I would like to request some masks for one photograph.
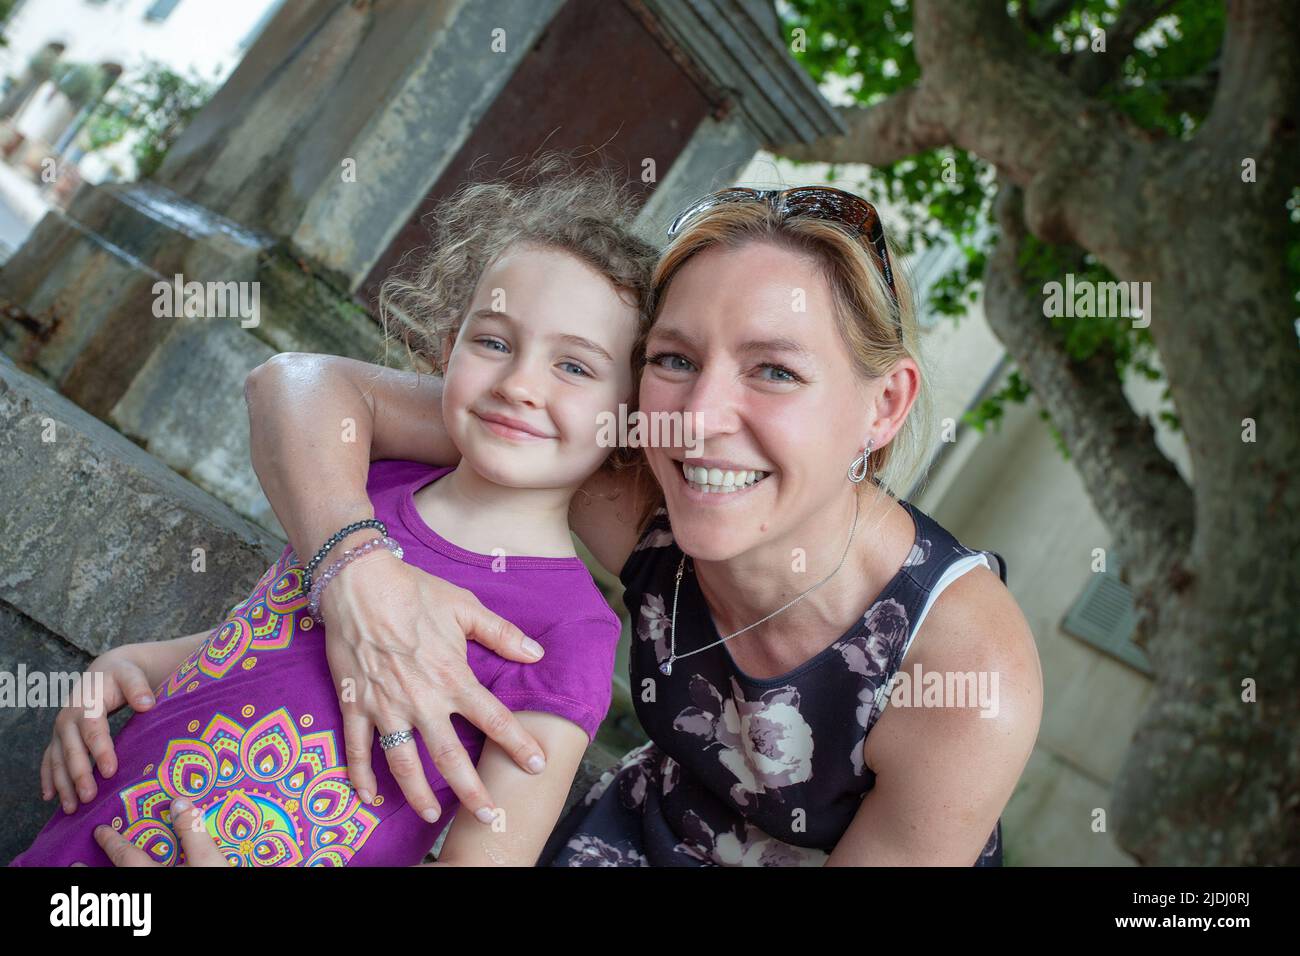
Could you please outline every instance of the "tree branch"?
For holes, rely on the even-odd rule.
[[[932,0],[915,0],[913,21],[917,58],[921,65],[927,120],[948,130],[955,144],[996,165],[1001,175],[1025,190],[1025,219],[1034,234],[1050,242],[1073,241],[1091,250],[1133,247],[1131,210],[1140,177],[1135,175],[1150,144],[1133,132],[1115,109],[1082,93],[1071,80],[1030,52],[999,0],[967,0],[956,4]],[[1138,265],[1133,251],[1124,262],[1107,262],[1119,274]]]
[[[1178,0],[1130,0],[1119,12],[1114,23],[1105,29],[1106,43],[1106,54],[1097,54],[1088,50],[1071,53],[1068,58],[1066,71],[1078,89],[1086,95],[1093,96],[1120,75],[1124,61],[1134,52],[1136,39],[1175,4]]]
[[[914,86],[899,92],[876,104],[843,108],[839,112],[848,130],[844,135],[824,137],[807,144],[799,143],[767,146],[770,150],[792,160],[834,163],[864,163],[874,166],[885,166],[915,154],[951,143],[945,128],[927,120],[922,87]]]
[[[1209,116],[1193,138],[1193,145],[1212,144],[1218,154],[1239,160],[1248,157],[1277,156],[1286,164],[1290,183],[1300,169],[1300,150],[1295,147],[1300,128],[1300,63],[1295,54],[1300,45],[1300,5],[1291,0],[1229,0],[1225,33],[1221,77]]]
[[[1147,243],[1134,234],[1130,209],[1138,203],[1142,150],[1151,148],[1148,138],[1111,107],[1084,94],[1049,64],[1031,54],[1000,0],[964,0],[960,3],[916,0],[913,20],[916,54],[923,70],[920,83],[873,106],[849,108],[842,113],[850,132],[804,145],[772,145],[773,151],[796,160],[888,164],[925,150],[952,143],[997,166],[1001,174],[1025,189],[1025,217],[1035,235],[1052,242],[1072,241],[1099,252],[1117,275],[1142,271]],[[1124,22],[1131,32],[1140,18],[1162,8],[1164,0],[1140,0],[1140,11]]]
[[[1025,233],[1021,190],[1003,180],[994,206],[1001,234],[985,273],[985,312],[988,323],[1011,354],[1062,435],[1094,507],[1115,537],[1115,545],[1134,561],[1126,565],[1126,575],[1140,597],[1147,588],[1160,585],[1184,557],[1191,538],[1194,511],[1192,491],[1169,459],[1159,450],[1150,420],[1136,414],[1123,391],[1111,349],[1100,349],[1084,362],[1070,357],[1060,334],[1043,314],[1044,291],[1030,286],[1018,264]],[[1140,611],[1149,623],[1152,605],[1140,603]]]

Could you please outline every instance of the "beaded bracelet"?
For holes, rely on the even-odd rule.
[[[309,614],[319,625],[325,624],[321,608],[321,602],[324,590],[328,583],[342,571],[347,565],[379,548],[385,548],[399,559],[403,557],[403,549],[397,541],[385,535],[384,537],[375,537],[357,548],[345,550],[340,558],[334,562],[316,582],[312,585],[309,598]]]
[[[313,573],[318,565],[335,545],[350,534],[367,527],[376,529],[381,535],[387,536],[386,525],[382,521],[373,518],[362,520],[349,524],[338,531],[325,542],[308,564],[305,570],[304,589],[311,591]]]

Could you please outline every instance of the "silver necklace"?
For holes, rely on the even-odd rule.
[[[769,620],[790,607],[823,585],[840,570],[848,554],[856,527],[859,509],[859,496],[855,494],[855,513],[848,541],[839,563],[834,570],[823,579],[774,612],[746,627],[703,647],[679,655],[675,654],[675,627],[680,584],[684,571],[686,557],[684,553],[677,569],[671,620],[671,634],[670,657],[659,665],[660,671],[666,676],[671,675],[673,662],[715,647]]]

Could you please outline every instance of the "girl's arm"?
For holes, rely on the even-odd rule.
[[[144,673],[151,687],[158,688],[207,638],[212,631],[204,631],[167,641],[147,641],[119,646],[119,650],[136,663]]]
[[[534,866],[559,818],[588,744],[587,734],[578,725],[561,716],[545,711],[518,712],[521,723],[541,742],[548,755],[547,769],[539,776],[522,772],[504,751],[488,740],[476,768],[485,782],[501,800],[489,822],[482,822],[468,809],[457,810],[436,863],[419,864],[423,866]]]
[[[484,608],[473,594],[391,557],[358,561],[332,583],[323,596],[327,657],[340,697],[349,777],[364,803],[370,803],[378,787],[369,761],[375,734],[414,728],[446,781],[471,813],[494,805],[450,721],[458,713],[494,740],[522,767],[541,773],[547,755],[509,710],[480,684],[467,663],[466,640],[473,639],[507,659],[527,663],[541,657],[541,648],[509,622]],[[293,547],[305,560],[340,527],[374,514],[365,486],[371,458],[400,458],[453,465],[459,457],[442,424],[440,378],[386,369],[339,357],[286,352],[255,368],[246,381],[253,465],[264,490]],[[390,769],[410,805],[432,822],[441,814],[413,740],[385,752]],[[366,530],[345,538],[335,549],[354,546],[374,533]]]
[[[64,707],[55,718],[52,739],[42,758],[40,776],[43,799],[52,799],[57,793],[67,814],[75,812],[79,798],[87,803],[95,799],[98,789],[92,771],[92,761],[105,779],[116,772],[117,764],[108,716],[127,703],[139,713],[154,707],[153,690],[161,685],[180,664],[201,645],[210,632],[201,632],[170,641],[146,642],[116,646],[95,659],[87,669],[87,676],[99,674],[103,697],[97,703],[83,700]]]

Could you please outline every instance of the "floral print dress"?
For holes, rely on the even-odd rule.
[[[896,575],[850,630],[834,643],[785,675],[761,680],[743,673],[724,644],[675,662],[670,676],[658,668],[669,656],[669,626],[676,572],[681,558],[665,508],[659,508],[621,572],[625,604],[634,619],[629,677],[637,714],[650,739],[608,770],[558,825],[538,861],[545,866],[815,866],[824,864],[876,779],[863,760],[864,740],[887,705],[890,685],[931,602],[953,578],[994,556],[1005,585],[1005,566],[999,554],[969,550],[930,517],[901,499],[916,527],[913,549]],[[719,636],[688,559],[678,598],[678,653],[718,641]],[[1002,866],[1001,824],[999,820],[974,866]]]

